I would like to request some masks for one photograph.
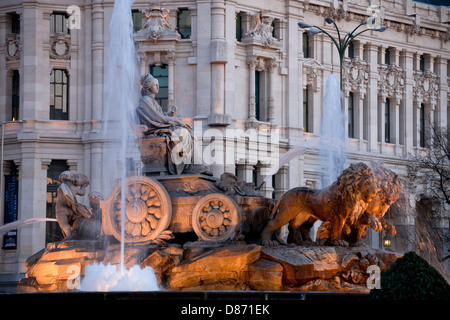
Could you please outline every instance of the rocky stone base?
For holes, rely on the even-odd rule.
[[[204,243],[188,243],[183,246],[174,244],[167,247],[145,246],[137,246],[127,247],[125,253],[125,264],[128,268],[138,263],[141,267],[149,266],[153,268],[161,288],[167,290],[223,290],[246,291],[250,290],[265,291],[316,291],[369,293],[366,283],[369,276],[366,271],[370,265],[377,265],[382,272],[388,269],[400,255],[396,253],[366,248],[354,248],[319,246],[292,246],[266,247],[254,244],[219,244],[215,246]],[[25,278],[20,281],[17,292],[75,291],[74,284],[78,275],[83,278],[86,266],[93,263],[118,264],[120,257],[120,244],[105,247],[103,243],[80,241],[67,241],[53,244],[28,259],[28,271]]]

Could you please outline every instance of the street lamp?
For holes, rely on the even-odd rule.
[[[371,25],[375,24],[376,17],[370,17],[366,20],[360,24],[351,32],[346,34],[342,40],[339,30],[333,18],[328,16],[324,21],[328,24],[333,24],[337,32],[338,40],[332,36],[327,32],[321,28],[311,24],[302,21],[298,23],[299,27],[303,29],[307,29],[310,34],[318,34],[323,32],[325,34],[332,40],[338,50],[339,55],[340,59],[340,87],[342,92],[343,87],[342,78],[342,71],[344,54],[346,49],[352,40],[361,34],[369,30],[381,32],[385,31],[387,27],[383,25],[371,28],[369,27],[357,33],[356,33],[359,28],[364,25]]]

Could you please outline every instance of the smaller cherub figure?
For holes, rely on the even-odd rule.
[[[76,238],[76,234],[74,232],[74,223],[76,227],[81,221],[78,221],[76,225],[75,223],[78,219],[90,219],[92,216],[92,211],[81,203],[78,203],[76,196],[84,196],[86,192],[86,188],[89,184],[89,180],[86,175],[69,171],[64,171],[59,177],[61,184],[57,191],[56,208],[56,218],[62,231],[64,238]]]

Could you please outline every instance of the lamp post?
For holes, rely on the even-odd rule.
[[[343,88],[342,77],[343,60],[344,54],[346,49],[354,38],[363,33],[370,30],[374,31],[383,32],[385,31],[387,27],[383,25],[378,26],[371,28],[369,26],[375,24],[376,17],[371,17],[366,20],[360,24],[351,32],[346,34],[342,40],[339,30],[333,18],[328,16],[325,20],[327,24],[333,24],[337,32],[337,39],[321,28],[311,24],[302,21],[297,24],[303,29],[307,29],[310,34],[315,34],[324,33],[331,39],[338,50],[340,61],[340,86],[341,92]],[[358,29],[364,25],[368,25],[369,27],[361,31],[357,32]]]

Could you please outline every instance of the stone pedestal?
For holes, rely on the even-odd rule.
[[[369,266],[376,266],[382,272],[388,269],[400,255],[396,253],[367,248],[355,248],[316,246],[296,246],[266,247],[255,244],[207,244],[202,241],[183,245],[173,244],[163,248],[152,245],[138,245],[126,247],[125,254],[125,264],[128,268],[138,263],[142,268],[149,266],[153,268],[160,287],[164,290],[194,290],[207,291],[212,290],[255,291],[316,291],[369,293],[366,283],[369,276],[366,272]],[[50,245],[44,250],[28,259],[28,271],[25,279],[20,280],[17,292],[43,292],[47,291],[60,292],[77,290],[73,284],[82,279],[85,273],[86,265],[94,263],[119,265],[120,253],[120,244],[111,245],[106,248],[100,242],[68,241]]]

